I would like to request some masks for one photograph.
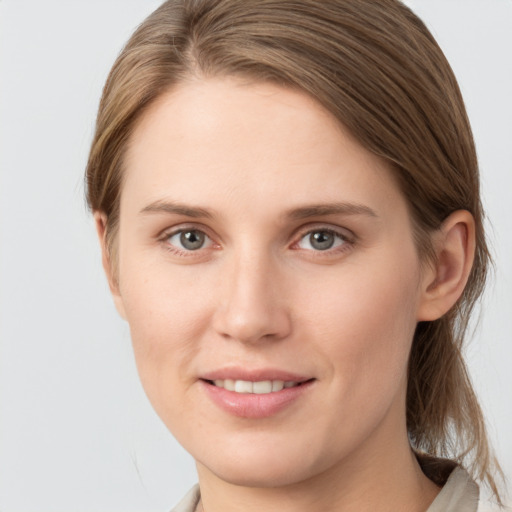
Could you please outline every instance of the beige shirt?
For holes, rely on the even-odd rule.
[[[479,488],[464,469],[456,467],[450,475],[447,481],[436,498],[426,512],[477,512],[479,499]]]
[[[451,473],[448,479],[438,495],[426,512],[477,512],[478,508],[479,494],[479,488],[464,469],[456,467]],[[194,512],[200,499],[199,486],[195,485],[187,494],[183,499],[171,512]]]

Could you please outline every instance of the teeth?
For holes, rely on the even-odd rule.
[[[277,381],[272,381],[272,392],[274,392],[282,390],[284,386],[284,381],[276,380]]]
[[[272,381],[261,381],[257,382],[252,383],[252,392],[256,394],[266,394],[272,392]]]
[[[224,388],[230,391],[235,391],[235,381],[231,379],[226,379],[224,382]],[[221,386],[222,388],[222,385]]]
[[[285,381],[279,380],[269,381],[271,380],[254,382],[250,381],[236,380],[227,379],[225,380],[215,380],[214,382],[215,386],[231,391],[244,394],[250,393],[257,394],[266,394],[280,391],[284,388],[290,388],[298,385],[298,383],[293,381]]]
[[[235,387],[234,391],[237,393],[252,393],[253,391],[253,383],[249,381],[246,381],[239,380],[235,381]]]

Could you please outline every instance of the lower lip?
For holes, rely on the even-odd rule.
[[[238,393],[213,385],[206,381],[200,381],[208,395],[216,405],[230,414],[238,417],[249,418],[265,418],[276,414],[292,404],[311,388],[314,381],[312,380],[297,386],[266,394]]]

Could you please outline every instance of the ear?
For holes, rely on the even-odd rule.
[[[449,311],[461,296],[466,284],[473,264],[475,248],[475,224],[473,216],[467,210],[459,210],[452,213],[443,223],[434,239],[436,259],[432,266],[425,270],[422,280],[422,293],[418,311],[418,321],[431,321],[439,318]]]
[[[107,217],[105,213],[96,210],[93,215],[94,217],[96,229],[101,248],[102,256],[102,264],[105,272],[116,309],[122,318],[126,319],[126,315],[124,306],[118,283],[114,276],[112,263],[111,261],[109,249],[106,242],[106,233]]]

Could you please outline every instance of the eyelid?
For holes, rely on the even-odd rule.
[[[180,238],[183,233],[193,233],[191,232],[198,233],[204,235],[203,246],[199,247],[196,249],[179,248],[179,250],[183,250],[186,252],[197,252],[202,249],[205,249],[211,246],[213,243],[212,239],[205,233],[198,230],[186,229],[184,230],[180,230],[174,233],[171,233],[166,239],[170,245],[176,245],[170,243],[169,240],[179,236]]]
[[[211,235],[211,231],[208,227],[201,224],[193,223],[181,223],[170,227],[168,227],[162,230],[156,235],[156,239],[160,240],[164,240],[178,233],[185,231],[198,231],[203,233],[209,238],[213,240],[214,237]]]
[[[304,237],[304,236],[313,232],[324,231],[336,234],[348,242],[354,243],[357,239],[356,235],[352,231],[347,228],[330,224],[318,223],[309,224],[298,229],[295,237],[296,241]]]
[[[211,230],[202,224],[185,223],[166,228],[159,233],[156,237],[157,241],[163,244],[167,250],[179,255],[191,256],[195,256],[207,249],[216,248],[220,246],[216,241],[214,236],[211,235]],[[210,243],[206,247],[202,247],[196,250],[191,250],[183,249],[168,242],[169,238],[183,232],[187,232],[188,231],[195,231],[203,233]]]
[[[317,224],[312,224],[305,226],[298,230],[298,231],[290,248],[297,250],[302,250],[326,255],[344,251],[351,247],[356,243],[357,239],[356,235],[349,229],[338,226],[334,226],[330,224],[323,224],[319,223]],[[345,243],[340,246],[324,250],[325,251],[317,250],[303,249],[297,246],[303,238],[312,233],[321,231],[331,233],[341,238]]]
[[[221,244],[216,241],[217,236],[211,234],[211,230],[209,227],[199,223],[184,223],[162,229],[156,237],[157,241],[165,245],[167,249],[177,253],[181,253],[187,255],[193,255],[202,252],[203,249],[220,248]],[[357,237],[352,231],[347,228],[330,224],[320,223],[313,223],[301,227],[297,230],[290,247],[296,250],[303,250],[296,245],[306,236],[314,232],[321,231],[332,233],[346,242],[340,246],[322,251],[312,251],[307,249],[303,249],[304,251],[321,253],[326,254],[340,252],[349,248],[344,246],[352,246],[357,242]],[[201,248],[194,251],[180,248],[172,245],[167,242],[169,238],[179,233],[187,230],[202,232],[211,242],[207,247]]]

